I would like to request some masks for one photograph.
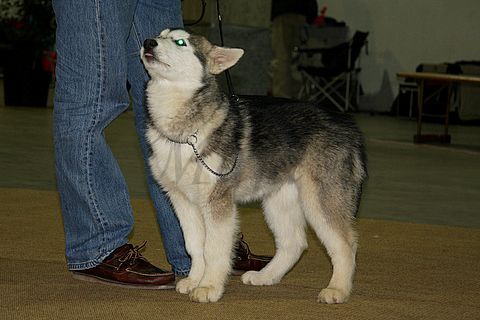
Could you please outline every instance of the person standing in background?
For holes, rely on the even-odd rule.
[[[300,45],[300,32],[302,27],[307,23],[311,23],[317,17],[318,11],[317,0],[272,0],[271,18],[272,22],[272,94],[274,97],[295,98],[295,89],[291,71],[292,61],[292,52],[295,46]]]

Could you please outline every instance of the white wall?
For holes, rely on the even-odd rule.
[[[345,21],[352,32],[356,30],[369,31],[369,55],[361,58],[362,73],[361,78],[363,88],[366,94],[361,101],[361,108],[368,110],[388,111],[397,92],[397,84],[396,73],[402,71],[414,71],[417,65],[423,62],[431,63],[454,62],[460,60],[480,60],[480,0],[318,0],[320,7],[327,5],[327,15],[341,21]]]

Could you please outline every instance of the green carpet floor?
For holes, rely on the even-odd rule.
[[[227,286],[224,298],[216,304],[199,304],[188,301],[188,297],[172,291],[133,290],[88,283],[72,279],[65,267],[63,253],[63,234],[57,194],[51,191],[1,188],[0,192],[1,214],[0,253],[0,319],[209,319],[472,319],[477,319],[480,314],[480,266],[480,230],[476,229],[365,219],[360,219],[358,227],[361,236],[353,294],[349,303],[342,305],[326,305],[315,303],[316,295],[328,282],[331,270],[328,259],[322,247],[310,231],[308,238],[309,248],[300,261],[279,285],[264,287],[254,287],[241,284],[239,277],[232,277]],[[144,255],[158,265],[167,266],[150,203],[143,199],[135,199],[133,203],[137,225],[131,242],[149,241]],[[273,253],[273,240],[258,209],[243,208],[241,212],[243,230],[249,243],[257,252]]]

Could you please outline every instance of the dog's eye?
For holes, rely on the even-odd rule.
[[[174,40],[174,43],[178,46],[187,46],[187,44],[185,40],[183,39],[176,39],[178,40]]]

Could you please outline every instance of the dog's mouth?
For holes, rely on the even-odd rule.
[[[148,62],[152,62],[156,60],[155,56],[152,49],[144,49],[144,57]]]
[[[149,63],[158,63],[168,67],[170,67],[170,65],[158,59],[157,55],[156,57],[152,49],[144,49],[144,51],[143,55],[145,60]]]

